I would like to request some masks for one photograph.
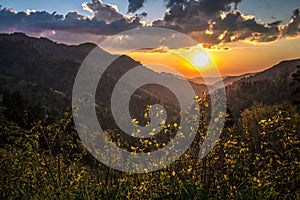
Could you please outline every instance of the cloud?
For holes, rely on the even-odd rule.
[[[2,31],[20,29],[26,31],[39,31],[41,28],[38,27],[38,24],[42,22],[45,24],[49,24],[51,22],[58,22],[62,20],[63,20],[63,16],[58,14],[54,13],[51,14],[44,11],[40,12],[18,12],[12,9],[7,8],[3,8],[0,12],[0,25],[1,23],[0,30]]]
[[[164,19],[154,21],[152,25],[154,26],[170,28],[188,34],[198,41],[202,43],[206,46],[211,46],[217,44],[221,42],[218,38],[226,30],[213,30],[216,21],[221,13],[229,12],[232,6],[232,4],[236,10],[238,4],[242,0],[203,0],[199,1],[195,0],[167,0],[167,6],[166,13]]]
[[[47,30],[60,31],[65,31],[73,33],[86,33],[100,35],[112,35],[123,31],[141,26],[141,16],[127,17],[119,13],[117,7],[112,5],[102,3],[100,0],[93,0],[92,2],[83,4],[84,9],[88,10],[95,15],[92,17],[82,15],[76,11],[67,13],[65,16],[54,13],[51,14],[45,11],[34,11],[18,12],[12,9],[4,8],[0,10],[0,31],[5,32],[22,31],[28,33],[40,33]]]
[[[217,43],[232,42],[232,41],[245,40],[259,42],[269,42],[277,40],[280,36],[280,30],[278,26],[274,25],[270,25],[257,22],[254,16],[250,15],[243,15],[239,10],[235,10],[228,13],[227,14],[223,13],[216,19],[212,29],[213,34],[219,35]]]
[[[219,36],[215,37],[211,36],[210,40],[211,44],[219,44],[243,40],[260,43],[261,42],[272,42],[284,37],[296,37],[300,36],[300,10],[299,8],[294,11],[289,23],[285,25],[281,25],[282,21],[280,20],[270,23],[266,23],[258,22],[255,18],[255,16],[242,14],[239,10],[235,10],[225,13],[221,13],[217,19],[212,23],[213,25],[209,28],[210,35]]]
[[[279,26],[282,22],[282,20],[278,20],[270,23],[268,23],[268,26]]]
[[[234,8],[237,9],[237,5],[243,0],[225,0],[227,1],[221,0],[166,0],[167,4],[166,5],[167,8],[171,8],[181,6],[185,7],[190,5],[194,6],[198,6],[198,9],[205,13],[209,15],[212,15],[217,13],[222,10],[222,11],[226,11],[230,10],[231,7],[230,4],[234,4]]]
[[[234,8],[236,11],[238,4],[243,0],[225,0],[227,1],[221,0],[203,0],[199,2],[201,10],[208,15],[212,15],[220,13],[218,12],[221,11],[227,11],[231,10],[231,4],[234,4]]]
[[[220,11],[229,11],[231,7],[232,6],[229,5],[234,4],[234,9],[237,9],[237,5],[243,0],[192,0],[165,0],[167,9],[171,10],[175,10],[179,8],[182,10],[181,8],[186,7],[192,6],[196,6],[199,8],[196,8],[200,10],[203,12],[208,15],[212,15],[217,13]],[[128,0],[129,3],[128,8],[128,12],[134,13],[135,12],[139,9],[143,7],[145,0]]]
[[[172,28],[185,33],[188,33],[196,31],[206,31],[209,27],[209,21],[217,17],[221,11],[228,11],[231,9],[231,5],[234,4],[235,9],[238,3],[242,0],[226,0],[228,1],[220,0],[203,0],[199,1],[195,0],[168,0],[167,5],[166,14],[163,20],[157,20],[153,22],[153,26],[163,26],[168,28]]]
[[[284,28],[284,35],[287,36],[292,37],[299,36],[300,34],[300,8],[299,8],[295,10],[294,9],[293,16],[292,16],[290,21]]]
[[[242,0],[230,0],[226,1],[222,0],[168,0],[166,14],[164,18],[153,22],[153,26],[164,27],[174,29],[180,31],[189,35],[206,47],[209,47],[217,45],[222,45],[225,43],[244,40],[254,42],[272,42],[286,36],[291,37],[299,36],[300,13],[299,8],[295,10],[290,22],[288,25],[281,25],[282,21],[279,20],[269,23],[258,22],[254,15],[246,15],[237,9],[237,6]]]
[[[135,13],[138,9],[142,8],[144,3],[145,3],[145,0],[128,0],[129,3],[128,8],[128,13]]]
[[[99,21],[105,21],[108,23],[110,23],[114,21],[119,20],[123,18],[123,15],[120,13],[119,12],[117,7],[113,5],[101,3],[103,2],[100,0],[92,0],[92,2],[90,3],[85,3],[82,5],[84,10],[90,11],[90,12],[94,14],[94,18],[98,20]]]
[[[189,33],[195,31],[202,31],[206,30],[209,26],[208,21],[210,18],[203,12],[199,9],[199,2],[193,1],[188,2],[177,0],[179,1],[170,1],[167,5],[166,13],[164,19],[154,21],[152,26],[164,27],[174,29],[181,32],[185,33]]]

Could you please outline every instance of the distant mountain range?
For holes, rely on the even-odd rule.
[[[254,73],[248,73],[237,76],[227,76],[223,77],[223,83],[214,81],[218,79],[214,77],[207,77],[205,80],[215,88],[219,88],[225,86],[226,91],[227,95],[227,102],[229,107],[236,117],[238,117],[242,111],[250,106],[255,102],[269,105],[283,103],[284,101],[291,102],[300,102],[300,97],[298,93],[295,93],[295,91],[300,89],[299,82],[294,81],[292,75],[296,73],[297,69],[297,66],[300,66],[300,59],[294,59],[290,60],[282,61],[275,65],[267,69],[260,72]],[[196,83],[205,83],[204,79],[201,77],[190,80]]]
[[[207,77],[206,76],[205,81],[203,77],[199,77],[190,79],[190,81],[191,81],[198,84],[207,84],[213,86],[217,88],[221,87],[221,85],[227,86],[231,85],[236,82],[240,81],[240,80],[248,82],[248,81],[255,82],[255,81],[268,80],[281,76],[284,74],[291,78],[291,74],[295,73],[296,69],[297,70],[296,66],[300,64],[298,63],[299,59],[295,59],[293,60],[281,61],[281,62],[272,67],[267,69],[260,72],[252,73],[248,73],[240,75],[234,76],[222,76],[223,82],[222,84],[221,81],[218,81],[219,78],[213,77]]]
[[[285,77],[289,79],[290,82],[292,78],[291,75],[297,71],[297,66],[300,65],[300,59],[293,59],[295,60],[290,60],[282,61],[272,67],[262,71],[254,74],[250,74],[249,76],[245,77],[242,78],[242,81],[246,81],[249,82],[249,81],[253,82],[267,80],[277,81],[279,77]]]
[[[248,73],[244,74],[236,76],[227,76],[223,77],[223,83],[220,82],[222,81],[216,82],[212,85],[215,86],[217,88],[221,87],[223,84],[225,87],[230,85],[237,81],[241,80],[242,79],[248,78],[249,77],[254,76],[257,74],[255,73]]]
[[[234,81],[226,86],[227,100],[229,106],[232,110],[237,116],[245,109],[252,105],[256,102],[270,105],[282,103],[286,101],[291,102],[299,101],[299,94],[295,94],[296,89],[300,87],[299,82],[293,81],[293,74],[295,74],[297,70],[297,66],[300,66],[300,59],[293,59],[295,60],[282,61],[276,65],[270,68],[258,73],[253,74],[249,74]]]
[[[199,77],[190,79],[190,81],[191,81],[198,84],[202,84],[209,85],[213,86],[217,88],[221,87],[222,85],[226,86],[230,85],[234,82],[239,80],[243,78],[247,78],[247,77],[255,75],[257,73],[247,73],[245,74],[244,74],[236,76],[223,76],[222,78],[222,82],[218,80],[220,80],[220,78],[216,77],[207,77],[204,79],[203,77]]]

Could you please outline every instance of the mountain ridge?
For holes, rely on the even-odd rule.
[[[9,77],[29,83],[36,84],[40,87],[44,87],[49,89],[49,91],[65,94],[66,98],[71,102],[71,96],[74,82],[80,65],[92,49],[97,46],[90,43],[72,46],[62,44],[58,44],[46,38],[33,38],[21,33],[13,34],[0,34],[0,76]],[[106,118],[102,123],[108,126],[104,128],[114,128],[111,112],[108,108],[110,107],[110,97],[116,83],[126,72],[135,67],[142,64],[125,55],[118,56],[110,54],[104,51],[108,55],[116,58],[105,71],[99,82],[96,97],[96,101],[100,118]],[[178,101],[172,92],[165,88],[152,84],[138,89],[134,94],[131,100],[131,112],[134,112],[133,117],[143,120],[145,106],[158,103],[163,105],[172,113],[168,116],[174,120],[178,114]],[[184,97],[185,92],[182,88],[182,80],[175,77],[157,73],[143,66],[140,74],[141,78],[146,77],[161,77],[170,81],[177,83],[177,87]],[[206,86],[190,83],[196,92],[196,95],[201,96],[203,92],[207,90]],[[64,108],[59,108],[63,113]],[[111,122],[107,122],[108,117]],[[87,81],[90,79],[87,76]],[[2,83],[5,84],[5,79]]]

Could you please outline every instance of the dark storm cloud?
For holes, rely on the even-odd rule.
[[[198,9],[207,14],[208,15],[212,15],[217,13],[220,11],[229,11],[231,8],[230,4],[233,4],[235,10],[236,8],[237,10],[237,5],[243,0],[202,0],[198,1],[194,0],[164,0],[166,3],[166,7],[169,9],[180,9],[192,5],[197,5]],[[134,13],[135,12],[139,9],[143,7],[145,0],[128,0],[129,3],[128,8],[128,12]]]
[[[128,8],[128,13],[135,13],[138,9],[142,8],[144,3],[145,3],[145,0],[128,0],[129,3]]]
[[[242,14],[239,10],[234,10],[227,13],[221,13],[219,17],[212,22],[211,23],[212,25],[209,30],[209,36],[203,37],[208,40],[204,41],[212,46],[215,45],[220,44],[242,40],[246,40],[256,42],[269,42],[277,40],[281,34],[279,26],[259,23],[256,20],[254,16]]]
[[[141,26],[140,20],[140,16],[131,17],[131,18],[121,15],[117,10],[117,8],[111,5],[105,4],[98,0],[93,0],[92,3],[88,3],[84,4],[84,8],[94,13],[94,17],[89,17],[82,15],[75,11],[74,12],[70,12],[65,16],[54,13],[51,14],[45,11],[29,12],[17,12],[12,9],[4,8],[0,10],[0,31],[5,32],[20,31],[32,33],[40,33],[46,30],[63,31],[67,31],[77,33],[88,33],[100,35],[110,35],[118,33],[123,31]]]
[[[280,38],[289,37],[298,37],[300,34],[300,10],[299,8],[294,11],[289,23],[285,25],[281,25],[282,21],[280,20],[270,23],[266,24],[257,22],[254,16],[244,15],[239,11],[235,10],[228,13],[224,16],[221,15],[214,23],[212,30],[213,34],[223,36],[217,38],[219,39],[214,42],[219,43],[230,42],[240,40],[245,40],[257,42],[271,42],[276,40]]]
[[[226,17],[222,19],[221,17],[218,18],[214,27],[215,30],[218,30],[232,32],[241,32],[246,31],[252,33],[262,34],[273,35],[279,35],[279,28],[276,26],[272,26],[260,23],[257,22],[254,16],[250,16],[244,15],[239,11],[235,10],[236,11],[232,11],[226,15]],[[246,38],[241,38],[244,39]]]
[[[230,4],[234,4],[234,8],[236,11],[238,3],[239,3],[243,0],[203,0],[201,1],[200,2],[200,7],[202,11],[209,15],[213,15],[219,12],[220,11],[229,11],[231,8]]]
[[[235,10],[237,6],[237,4],[242,1],[240,0],[204,0],[199,1],[193,0],[169,0],[167,7],[168,12],[166,13],[165,20],[172,20],[177,18],[181,18],[183,17],[188,19],[189,18],[196,15],[205,15],[208,17],[212,17],[219,13],[221,11],[228,11],[232,8],[231,7],[230,5],[234,3],[235,5]]]
[[[225,11],[229,11],[232,4],[236,8],[238,3],[242,0],[226,0],[228,1],[220,0],[203,0],[199,1],[193,0],[167,0],[167,11],[163,20],[157,20],[153,22],[153,26],[161,26],[169,28],[172,28],[185,33],[188,33],[196,31],[206,31],[209,27],[209,21],[216,19],[220,12]]]
[[[152,26],[171,28],[188,34],[198,41],[206,46],[211,46],[236,41],[244,40],[256,42],[271,42],[285,36],[293,37],[299,35],[300,13],[299,9],[295,10],[290,22],[288,25],[281,25],[282,21],[278,20],[274,22],[268,23],[258,22],[254,16],[244,14],[237,10],[237,6],[242,0],[230,0],[226,1],[222,0],[202,0],[198,1],[192,0],[169,0],[167,4],[167,11],[164,19],[154,21]]]
[[[293,36],[291,37],[295,36],[300,35],[300,8],[299,8],[295,10],[294,9],[293,16],[292,16],[290,21],[285,28],[284,33],[284,35],[289,36]]]

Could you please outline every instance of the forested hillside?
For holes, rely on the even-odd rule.
[[[251,106],[254,102],[272,105],[285,102],[295,102],[299,101],[299,94],[294,93],[300,86],[299,81],[294,80],[293,76],[297,71],[300,65],[300,59],[295,59],[297,60],[284,61],[266,70],[251,76],[241,79],[226,87],[228,105],[236,117],[240,115],[241,111]]]

